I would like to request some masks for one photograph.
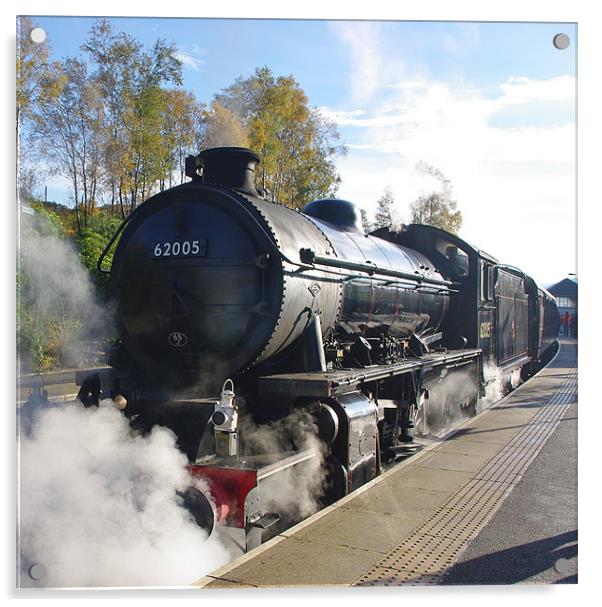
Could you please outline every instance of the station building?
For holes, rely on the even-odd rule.
[[[568,312],[571,315],[577,315],[578,297],[578,286],[576,282],[568,278],[566,278],[561,281],[547,288],[547,290],[555,297],[559,314],[562,315]]]

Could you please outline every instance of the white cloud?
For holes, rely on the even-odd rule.
[[[424,80],[406,80],[401,82],[395,82],[387,85],[388,88],[395,89],[407,90],[412,89],[421,89],[425,87],[426,83]]]
[[[404,65],[389,58],[382,48],[382,41],[381,30],[378,23],[363,21],[349,22],[341,21],[329,22],[330,27],[349,50],[351,66],[350,77],[350,88],[352,103],[361,104],[371,100],[380,89],[399,79],[405,72]]]
[[[543,282],[550,282],[574,269],[575,173],[575,124],[568,115],[565,124],[546,127],[496,128],[489,124],[492,115],[507,106],[573,98],[575,80],[570,75],[544,80],[513,78],[502,84],[498,98],[487,98],[474,90],[455,90],[449,84],[422,79],[407,86],[389,87],[389,93],[373,109],[363,104],[361,110],[343,111],[324,109],[325,113],[343,127],[357,127],[347,131],[355,136],[347,142],[350,152],[348,157],[338,162],[342,183],[339,194],[373,211],[378,197],[387,185],[391,187],[398,203],[398,213],[408,218],[410,203],[433,186],[413,170],[417,161],[424,160],[437,167],[451,180],[464,220],[461,236],[490,252],[502,261],[520,266]],[[550,246],[551,238],[555,238],[555,246]]]
[[[575,99],[575,77],[565,75],[545,80],[535,80],[523,77],[512,77],[505,83],[500,86],[505,95],[498,100],[503,105],[507,105],[522,104],[537,101],[550,101],[570,99]]]
[[[179,47],[176,53],[176,57],[187,67],[195,71],[200,71],[205,62],[204,56],[207,54],[207,50],[202,48],[196,44],[193,44],[191,48],[185,47]]]
[[[392,115],[382,115],[363,118],[357,116],[364,116],[367,112],[363,110],[348,111],[350,112],[333,110],[326,107],[321,107],[320,110],[322,115],[341,126],[349,126],[366,127],[387,126],[399,124],[409,121],[408,118],[402,114]]]

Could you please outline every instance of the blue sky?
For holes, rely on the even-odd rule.
[[[176,42],[184,65],[184,86],[205,102],[239,76],[249,76],[256,67],[267,65],[276,75],[293,74],[315,106],[337,123],[344,143],[350,148],[348,156],[337,161],[342,183],[339,194],[372,212],[383,189],[390,186],[395,196],[398,220],[407,219],[410,202],[437,185],[416,167],[422,161],[437,167],[450,179],[465,222],[460,234],[505,262],[520,266],[545,285],[575,271],[575,59],[577,35],[575,24],[541,23],[414,22],[285,20],[113,18],[114,29],[128,32],[149,46],[158,36]],[[33,19],[47,31],[55,56],[77,55],[94,19],[75,17],[42,17]],[[565,32],[572,42],[567,50],[557,50],[551,42],[556,33]],[[541,252],[551,233],[564,235],[560,244],[542,257]],[[50,183],[50,197],[67,200],[58,179]]]

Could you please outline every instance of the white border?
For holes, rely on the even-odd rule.
[[[598,349],[593,345],[600,323],[600,220],[600,130],[600,60],[602,54],[598,5],[590,0],[531,2],[523,0],[505,0],[493,3],[476,0],[428,0],[398,3],[382,0],[367,2],[305,0],[301,3],[231,1],[225,3],[138,3],[110,0],[98,4],[61,0],[22,0],[2,4],[2,24],[4,81],[8,94],[3,95],[3,134],[5,160],[2,164],[4,231],[1,265],[4,309],[3,356],[0,366],[0,379],[5,389],[3,403],[5,407],[4,436],[6,482],[3,504],[5,538],[2,563],[5,597],[16,598],[13,542],[15,474],[13,401],[15,396],[14,293],[15,210],[11,202],[14,197],[14,113],[13,109],[15,18],[16,14],[93,15],[132,16],[330,18],[362,19],[546,21],[578,22],[579,47],[578,102],[579,163],[578,170],[580,212],[579,217],[580,329],[580,391],[584,405],[580,410],[579,438],[580,443],[579,460],[580,481],[579,502],[579,586],[540,589],[528,588],[455,588],[420,590],[404,589],[403,599],[439,603],[445,601],[480,604],[486,598],[489,605],[505,605],[509,597],[543,602],[547,605],[565,603],[567,598],[578,600],[597,590],[600,535],[597,488],[599,475],[600,410],[597,397]],[[315,596],[342,596],[339,591],[271,591],[258,593],[226,590],[202,594],[207,599],[249,601],[269,599],[303,601]],[[54,592],[53,598],[86,596],[98,598],[103,592]],[[146,591],[111,592],[111,598],[150,597]],[[402,599],[401,595],[393,596],[389,588],[381,592],[370,589],[370,597]],[[346,598],[368,599],[361,589],[354,589]],[[560,235],[550,235],[551,246]],[[184,596],[180,591],[169,596]]]

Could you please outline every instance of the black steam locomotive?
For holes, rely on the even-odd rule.
[[[261,479],[301,465],[313,455],[292,442],[290,450],[258,455],[246,451],[238,416],[251,418],[254,424],[271,424],[301,409],[313,420],[324,451],[325,492],[332,501],[376,477],[384,463],[416,449],[415,434],[436,433],[451,420],[474,414],[486,389],[488,368],[494,368],[506,381],[535,372],[556,338],[559,318],[552,297],[520,270],[499,264],[496,259],[451,234],[425,225],[409,225],[397,232],[386,227],[364,235],[355,205],[340,199],[315,200],[299,212],[268,201],[253,183],[259,156],[245,148],[215,148],[188,159],[186,172],[192,181],[153,196],[127,218],[105,252],[117,241],[109,284],[116,307],[120,339],[110,358],[111,370],[80,377],[80,398],[88,405],[108,396],[126,405],[125,412],[142,431],[159,424],[174,428],[193,474],[208,479],[212,495],[209,501],[193,491],[186,496],[206,526],[217,522],[246,529],[249,546],[257,542],[260,531],[276,518],[261,508]]]

